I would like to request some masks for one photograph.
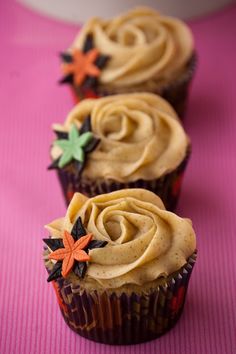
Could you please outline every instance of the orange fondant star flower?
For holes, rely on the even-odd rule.
[[[67,75],[73,74],[74,85],[75,84],[79,86],[80,86],[87,76],[90,76],[97,77],[100,75],[100,71],[98,67],[94,64],[96,59],[98,58],[99,54],[98,49],[94,48],[85,53],[79,50],[75,50],[72,54],[72,60],[74,60],[70,63],[66,63],[62,64],[62,69],[64,74]]]
[[[62,260],[62,271],[61,273],[63,277],[66,277],[73,267],[75,260],[82,262],[85,262],[90,260],[90,258],[88,254],[83,250],[88,245],[92,238],[92,234],[91,233],[84,236],[80,238],[75,242],[74,238],[66,231],[65,230],[63,238],[63,242],[64,248],[60,248],[56,250],[49,255],[49,259],[58,260],[56,261]]]

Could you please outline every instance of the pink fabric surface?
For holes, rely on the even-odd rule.
[[[47,234],[43,227],[45,223],[64,214],[65,207],[60,189],[54,172],[45,171],[49,161],[49,146],[53,135],[50,129],[51,123],[62,121],[73,104],[67,87],[60,87],[56,84],[60,75],[59,68],[58,52],[68,46],[77,31],[76,27],[52,21],[36,15],[9,1],[0,1],[0,41],[1,45],[0,66],[1,70],[0,87],[0,105],[1,109],[0,128],[1,159],[0,182],[0,250],[0,353],[24,353],[139,354],[145,353],[152,354],[209,354],[236,353],[236,270],[236,253],[235,216],[236,212],[235,163],[236,100],[235,75],[236,51],[236,6],[232,6],[216,14],[190,24],[195,36],[199,59],[198,69],[192,89],[185,125],[193,144],[193,154],[187,171],[178,212],[181,216],[187,216],[192,219],[197,233],[199,256],[191,279],[188,296],[184,313],[176,327],[158,340],[135,346],[108,346],[91,342],[76,335],[67,327],[60,313],[52,286],[46,282],[46,273],[41,258],[42,240]]]

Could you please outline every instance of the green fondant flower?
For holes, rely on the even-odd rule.
[[[85,157],[84,148],[90,143],[93,138],[93,134],[91,132],[87,132],[80,134],[75,125],[73,125],[68,135],[68,140],[64,139],[57,140],[53,143],[61,148],[63,152],[59,160],[58,164],[59,168],[63,168],[66,165],[73,159],[74,159],[82,163],[84,162]]]

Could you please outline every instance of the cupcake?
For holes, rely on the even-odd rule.
[[[85,24],[69,49],[61,54],[62,64],[62,78],[60,82],[70,84],[76,101],[86,98],[133,92],[150,92],[160,95],[169,101],[181,118],[184,112],[189,87],[194,71],[196,59],[192,35],[187,25],[178,19],[161,15],[151,8],[140,7],[112,19],[106,20],[99,18],[93,18]]]
[[[55,124],[53,128],[57,136],[56,140],[52,143],[51,154],[52,162],[48,169],[56,169],[68,205],[75,191],[80,192],[90,197],[100,194],[126,188],[144,188],[152,191],[160,196],[168,210],[174,210],[178,200],[183,175],[190,152],[190,142],[175,112],[167,101],[156,95],[148,93],[132,93],[134,94],[114,95],[96,99],[87,99],[77,104],[69,114],[63,125]]]
[[[90,199],[79,193],[75,194],[69,206],[65,217],[54,221],[45,227],[50,231],[50,238],[44,239],[46,246],[44,256],[45,265],[49,274],[48,281],[53,284],[63,317],[71,329],[82,336],[95,341],[111,344],[129,344],[142,342],[157,338],[172,328],[178,320],[182,312],[190,277],[196,258],[196,245],[195,234],[190,220],[181,218],[171,212],[166,211],[161,199],[153,193],[143,189],[128,189],[97,196]]]

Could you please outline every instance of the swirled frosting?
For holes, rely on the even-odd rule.
[[[87,156],[86,164],[83,173],[84,177],[113,179],[122,183],[133,181],[140,179],[149,180],[155,179],[175,169],[182,161],[186,155],[186,151],[189,144],[189,140],[177,118],[176,114],[169,104],[163,99],[154,94],[144,93],[108,96],[104,98],[84,100],[75,107],[68,116],[63,125],[54,125],[54,129],[68,131],[72,124],[76,124],[79,128],[86,117],[90,115],[93,134],[100,139],[100,143],[96,149]],[[52,158],[55,159],[62,153],[58,147],[54,146],[52,149]]]
[[[122,15],[109,20],[105,20],[98,18],[93,18],[87,22],[79,33],[72,46],[71,49],[76,48],[82,49],[87,35],[92,33],[94,40],[94,45],[101,53],[110,56],[110,60],[103,70],[99,79],[101,84],[110,85],[117,87],[128,87],[140,84],[148,80],[152,80],[164,82],[174,78],[186,65],[193,53],[193,40],[192,35],[188,27],[180,20],[170,17],[163,16],[149,8],[141,7],[130,11]]]
[[[93,234],[94,239],[107,241],[109,243],[103,248],[93,249],[89,251],[90,260],[84,282],[100,285],[107,288],[118,288],[127,284],[133,284],[142,285],[155,280],[161,277],[165,277],[177,271],[184,265],[195,250],[196,246],[195,234],[190,220],[181,218],[173,213],[166,211],[163,204],[158,196],[151,192],[143,189],[126,189],[94,197],[89,199],[82,194],[76,193],[69,206],[65,217],[57,220],[46,226],[52,236],[57,238],[63,236],[63,230],[70,232],[76,219],[80,216],[83,224],[88,232]]]

